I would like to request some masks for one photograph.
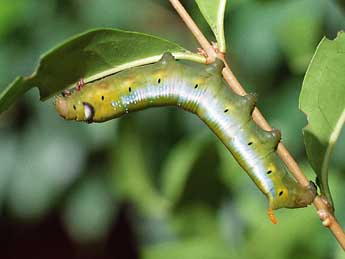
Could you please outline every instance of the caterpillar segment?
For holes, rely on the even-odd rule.
[[[258,187],[268,199],[269,215],[272,222],[276,222],[272,211],[283,207],[288,208],[304,207],[312,202],[316,194],[315,186],[311,184],[307,187],[299,185],[290,175],[275,152],[281,137],[280,130],[265,131],[256,125],[251,116],[256,103],[256,94],[239,96],[230,89],[222,78],[221,72],[224,66],[222,61],[218,60],[211,65],[203,65],[190,62],[176,61],[170,53],[165,53],[159,62],[130,69],[120,72],[97,81],[85,84],[79,91],[74,91],[69,95],[61,95],[56,98],[55,105],[58,112],[64,119],[89,122],[103,122],[123,115],[127,113],[157,106],[177,106],[196,114],[215,134],[219,138]]]

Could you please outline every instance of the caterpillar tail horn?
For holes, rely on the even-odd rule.
[[[268,208],[268,212],[267,210],[268,216],[270,220],[273,224],[277,224],[278,221],[277,220],[272,209],[270,208]]]

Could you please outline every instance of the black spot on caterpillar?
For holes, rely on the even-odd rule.
[[[256,102],[256,95],[239,96],[232,92],[223,80],[221,73],[223,66],[222,61],[218,60],[214,63],[209,65],[201,65],[190,62],[184,63],[176,61],[170,53],[166,53],[159,62],[126,70],[92,83],[86,84],[80,91],[76,91],[69,96],[59,96],[56,100],[56,108],[59,114],[66,119],[91,122],[102,122],[118,117],[126,113],[155,106],[177,106],[194,113],[208,126],[225,145],[263,193],[267,196],[270,209],[277,209],[282,207],[293,208],[306,206],[312,202],[316,194],[314,186],[304,187],[297,183],[288,173],[275,151],[281,137],[279,130],[265,131],[256,125],[251,116]],[[77,109],[71,108],[77,105]],[[198,87],[201,83],[203,87]]]

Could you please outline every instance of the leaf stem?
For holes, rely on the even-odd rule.
[[[196,38],[203,49],[204,49],[208,56],[207,61],[207,63],[210,63],[214,62],[217,56],[212,46],[191,17],[183,6],[180,2],[179,0],[169,0],[172,5],[178,13],[182,18],[182,19],[186,25],[193,34],[195,38]]]
[[[188,13],[182,5],[179,0],[169,0],[173,7],[187,26],[206,53],[208,57],[207,62],[211,63],[215,60],[216,56],[224,61],[225,67],[222,72],[224,78],[235,93],[242,95],[246,95],[246,92],[231,70],[222,52],[217,54],[215,50],[206,38]],[[324,200],[318,196],[313,201],[314,205],[324,226],[328,227],[344,250],[345,250],[345,234],[334,215],[330,211],[328,206]],[[299,183],[304,186],[308,186],[309,182],[292,156],[282,142],[278,144],[277,153]],[[264,130],[272,130],[272,128],[256,106],[255,107],[252,116],[254,121]]]

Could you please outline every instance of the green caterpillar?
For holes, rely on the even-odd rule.
[[[218,60],[210,65],[205,65],[176,61],[170,53],[165,53],[158,63],[132,68],[88,84],[79,89],[68,95],[57,96],[55,103],[58,112],[64,119],[90,122],[103,122],[120,116],[126,113],[156,106],[177,106],[196,114],[217,136],[234,156],[238,162],[268,199],[269,205],[269,214],[272,222],[276,222],[272,210],[284,207],[289,208],[305,207],[312,202],[316,194],[314,185],[303,187],[291,178],[275,151],[281,137],[279,130],[263,131],[252,119],[251,114],[257,101],[254,95],[240,96],[231,91],[222,78],[221,71],[224,65],[222,61]]]

